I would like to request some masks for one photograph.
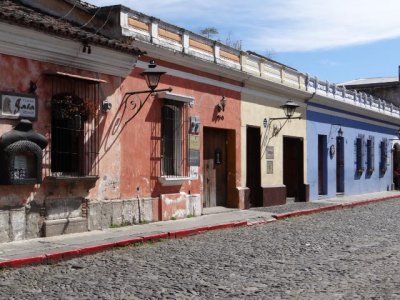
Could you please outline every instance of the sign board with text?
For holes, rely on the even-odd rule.
[[[0,118],[17,119],[22,119],[37,120],[37,99],[35,95],[27,94],[19,94],[15,93],[1,92],[0,95]]]
[[[189,166],[200,166],[200,136],[191,134],[190,133],[188,139],[189,143],[188,147],[189,149],[188,158],[189,162]]]

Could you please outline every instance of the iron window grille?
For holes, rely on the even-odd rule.
[[[50,142],[45,154],[45,175],[55,177],[72,177],[95,176],[99,176],[99,133],[98,129],[99,119],[99,109],[100,105],[99,96],[100,91],[98,82],[77,78],[57,76],[50,76],[52,97],[51,100],[51,129]]]
[[[183,103],[176,101],[165,99],[162,108],[161,133],[161,176],[172,177],[179,177],[186,176],[187,170],[186,172],[187,167],[185,161],[185,142],[184,138],[186,130],[185,117],[186,111]]]
[[[364,171],[364,160],[365,152],[364,150],[365,146],[364,135],[359,135],[356,139],[356,171],[359,175],[363,173]]]
[[[380,143],[380,169],[381,175],[384,175],[386,173],[387,169],[387,162],[388,154],[387,152],[388,142],[387,138],[384,138]]]
[[[370,174],[374,172],[374,166],[375,162],[374,153],[375,146],[374,145],[374,137],[370,135],[367,141],[367,172]]]

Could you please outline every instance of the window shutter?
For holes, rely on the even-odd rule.
[[[385,173],[387,169],[387,140],[385,137],[381,142],[381,159],[380,168],[381,174],[385,174]]]
[[[363,171],[363,166],[362,161],[363,155],[362,151],[363,146],[363,142],[361,137],[358,137],[356,140],[356,169],[357,173],[362,173]]]

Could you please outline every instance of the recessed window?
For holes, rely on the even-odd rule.
[[[183,149],[183,108],[183,104],[179,102],[170,100],[165,100],[164,104],[162,107],[162,122],[161,126],[162,134],[162,146],[161,153],[162,151],[161,174],[163,176],[184,176]]]
[[[61,177],[99,176],[99,134],[98,130],[99,118],[99,82],[78,77],[62,76],[49,75],[52,91],[52,97],[50,102],[51,110],[51,131],[50,148],[45,157],[46,170],[46,176]]]
[[[380,169],[381,175],[384,175],[386,173],[387,167],[387,156],[388,158],[387,149],[387,145],[388,143],[386,138],[384,138],[380,143]]]
[[[375,162],[374,155],[374,137],[372,136],[370,136],[367,141],[367,173],[372,174],[374,171],[374,160]]]
[[[356,139],[356,163],[356,173],[360,175],[363,173],[364,169],[364,143],[365,143],[364,139],[364,135],[359,135]]]

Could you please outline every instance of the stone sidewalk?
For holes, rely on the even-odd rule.
[[[318,202],[309,202],[305,203],[295,202],[280,206],[257,208],[246,210],[216,208],[206,210],[203,216],[179,220],[159,222],[115,228],[99,231],[95,231],[51,237],[12,242],[0,244],[0,267],[12,267],[30,264],[51,262],[105,250],[123,246],[169,238],[179,238],[212,230],[260,224],[264,224],[286,218],[332,210],[350,208],[355,206],[393,199],[400,198],[400,190],[354,196],[350,196],[318,200]]]

